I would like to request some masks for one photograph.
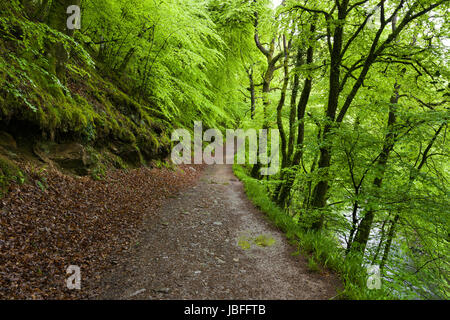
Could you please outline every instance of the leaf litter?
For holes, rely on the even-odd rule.
[[[177,170],[141,168],[130,170],[111,170],[102,181],[96,181],[89,177],[76,177],[65,175],[55,170],[51,170],[46,173],[46,186],[41,188],[37,183],[11,186],[10,191],[0,202],[0,299],[86,299],[93,296],[100,285],[102,273],[116,264],[119,257],[136,245],[144,215],[155,213],[165,198],[172,197],[182,189],[192,185],[201,174],[203,167],[198,165],[196,170],[186,170],[192,166],[182,165]],[[82,290],[67,290],[66,285],[66,270],[69,265],[79,265],[81,270]]]

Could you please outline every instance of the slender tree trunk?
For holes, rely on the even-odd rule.
[[[396,83],[395,88],[395,92],[390,101],[391,105],[388,117],[387,131],[384,142],[383,148],[377,163],[377,167],[381,168],[380,174],[374,180],[373,184],[376,190],[380,189],[382,184],[389,156],[394,147],[395,141],[397,135],[394,128],[396,121],[396,117],[395,106],[398,102],[399,96],[399,87]],[[367,210],[358,227],[358,230],[353,244],[356,249],[364,253],[369,237],[375,213],[376,212],[372,209]]]
[[[248,69],[249,85],[250,97],[251,107],[250,105],[251,119],[253,120],[255,116],[256,102],[256,94],[254,81],[253,74],[253,66],[252,66]]]
[[[283,35],[284,56],[285,54],[283,66],[284,72],[283,86],[282,86],[280,99],[277,108],[277,125],[280,133],[282,158],[281,169],[282,170],[286,168],[288,162],[287,157],[288,159],[287,152],[287,139],[286,134],[282,120],[282,111],[285,103],[286,97],[286,93],[289,81],[289,54],[286,42],[286,37]]]
[[[257,41],[257,44],[260,49],[266,56],[267,61],[268,65],[265,73],[263,79],[263,86],[262,90],[263,100],[263,122],[262,129],[268,129],[268,125],[267,112],[270,105],[269,95],[271,82],[273,78],[274,74],[276,70],[276,64],[283,55],[282,52],[274,56],[275,46],[275,40],[272,40],[271,44],[269,49],[263,48],[255,34],[255,41]],[[251,176],[254,178],[261,179],[260,171],[261,165],[259,161],[252,167]]]
[[[353,206],[352,215],[352,227],[350,231],[349,238],[347,245],[346,253],[348,253],[350,251],[353,241],[354,233],[356,232],[357,228],[357,212],[359,208],[359,204],[358,201],[355,201]]]
[[[293,79],[293,83],[291,93],[290,105],[289,124],[289,135],[286,158],[285,167],[292,166],[292,161],[295,144],[294,146],[296,134],[295,131],[295,124],[297,113],[297,98],[300,85],[300,78],[298,72],[296,72]],[[274,192],[273,200],[281,206],[285,204],[283,199],[281,203],[278,200],[279,196],[286,183],[286,179],[291,175],[282,170],[280,176],[281,183],[278,183]],[[296,63],[296,68],[299,68],[303,63],[303,51],[299,48],[297,52]]]
[[[299,166],[303,155],[304,131],[305,126],[304,123],[304,119],[312,87],[312,75],[309,75],[305,80],[299,102],[297,108],[298,131],[297,134],[297,145],[290,165],[293,167]],[[296,174],[290,171],[281,179],[285,181],[282,185],[278,193],[276,202],[281,206],[284,205],[290,194],[293,183],[294,183]],[[307,50],[307,55],[306,64],[311,65],[314,61],[314,48],[310,45]],[[311,24],[310,29],[312,38],[314,36],[316,28],[314,24]],[[299,50],[297,58],[297,65],[301,65],[302,56]],[[294,136],[292,131],[291,135]]]
[[[381,236],[376,251],[372,260],[372,264],[373,266],[376,262],[385,238],[386,236],[386,232],[385,230],[386,224],[389,220],[390,216],[390,213],[388,217],[388,218],[383,221],[381,229]]]
[[[296,135],[295,130],[295,124],[297,112],[296,105],[297,107],[297,98],[300,85],[300,77],[297,71],[294,75],[292,87],[291,97],[290,104],[289,127],[289,133],[288,150],[287,152],[289,165],[291,165],[295,146],[294,144]],[[300,49],[298,49],[297,54],[295,67],[298,68],[303,64],[303,51]]]
[[[388,258],[389,253],[391,246],[395,233],[395,228],[398,221],[400,217],[398,216],[400,215],[395,215],[394,220],[392,221],[388,232],[386,245],[380,265],[380,270],[383,270],[384,267]]]
[[[324,173],[323,177],[314,188],[312,197],[311,206],[314,209],[320,209],[326,206],[326,198],[329,186],[327,175],[331,160],[331,145],[329,144],[330,134],[332,127],[331,123],[335,121],[337,109],[339,103],[340,85],[341,63],[342,55],[341,55],[343,44],[344,25],[340,23],[335,28],[333,39],[333,44],[330,63],[329,92],[327,108],[325,113],[327,121],[323,129],[322,136],[322,141],[320,149],[320,155],[318,165],[318,169]],[[338,17],[340,21],[345,21],[347,13],[348,0],[344,0],[338,10]],[[312,222],[311,229],[314,230],[319,230],[323,227],[324,217],[322,212],[315,221]]]
[[[267,58],[269,64],[263,79],[263,87],[262,91],[263,99],[263,122],[262,129],[268,129],[267,115],[267,111],[270,105],[269,95],[270,91],[270,85],[273,78],[273,75],[276,69],[275,66],[276,61],[273,61],[272,54]],[[261,164],[258,160],[252,167],[251,176],[257,179],[261,179],[260,168],[261,170]],[[258,153],[259,151],[259,143],[258,145]]]
[[[130,48],[122,62],[117,70],[118,73],[121,74],[125,71],[135,52],[136,52],[136,48],[135,47],[131,47],[133,48]]]

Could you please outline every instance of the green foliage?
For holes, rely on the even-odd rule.
[[[283,74],[283,58],[277,61],[264,113],[260,99],[261,87],[256,86],[256,114],[252,119],[248,113],[239,122],[245,128],[277,128],[283,130],[286,140],[294,138],[293,153],[301,155],[297,163],[291,163],[294,154],[286,154],[286,167],[278,174],[261,181],[249,182],[248,193],[287,234],[295,234],[287,220],[292,219],[303,235],[303,245],[314,254],[314,260],[341,272],[345,276],[346,292],[355,297],[418,299],[447,299],[449,294],[448,212],[448,151],[447,134],[449,113],[448,24],[448,2],[413,1],[406,7],[402,1],[383,3],[382,11],[377,1],[342,1],[342,6],[335,6],[334,2],[288,0],[274,12],[268,9],[264,1],[257,1],[252,10],[258,12],[258,35],[267,49],[273,40],[273,55],[284,54],[283,37],[288,44],[287,73]],[[365,265],[381,265],[384,292],[365,290]],[[246,57],[247,67],[253,62],[254,79],[263,78],[268,66],[251,55]],[[284,104],[279,92],[287,76],[288,85]],[[243,20],[251,15],[246,2],[240,7]],[[265,195],[278,202],[287,188],[285,199],[275,205]],[[299,100],[305,103],[304,116],[297,113],[301,111]],[[311,92],[305,91],[307,80],[311,80]],[[320,233],[307,234],[311,229],[320,229]],[[262,50],[258,54],[264,58],[269,53]],[[312,53],[312,61],[307,62],[307,52]],[[295,142],[300,133],[303,141]]]
[[[153,110],[140,104],[102,77],[93,69],[94,62],[82,46],[71,38],[50,28],[45,24],[32,22],[15,15],[0,17],[1,36],[4,41],[0,42],[0,51],[5,54],[0,55],[0,80],[2,84],[0,99],[0,119],[7,122],[11,119],[25,121],[38,128],[51,139],[69,138],[90,144],[110,138],[129,143],[135,143],[150,157],[155,157],[158,149],[167,146],[169,142],[160,120],[155,118]],[[65,50],[71,54],[71,61],[67,65],[66,76],[70,79],[70,83],[63,84],[53,72],[50,60],[45,56],[46,48],[63,43]],[[155,131],[160,131],[160,139]]]
[[[314,257],[310,257],[308,260],[308,267],[310,271],[314,272],[318,272],[320,271],[320,267],[319,266],[315,260]]]
[[[174,124],[189,125],[200,117],[207,125],[225,124],[232,121],[223,104],[219,106],[217,96],[220,92],[217,87],[225,79],[213,79],[219,74],[227,74],[229,70],[223,70],[229,65],[224,58],[226,46],[207,10],[204,3],[190,0],[184,1],[172,0],[159,3],[149,1],[103,1],[100,8],[97,3],[87,3],[85,9],[85,19],[91,22],[86,32],[91,44],[98,43],[94,48],[98,53],[99,61],[104,64],[104,68],[117,72],[123,81],[127,81],[139,101],[146,100],[152,105],[156,105],[163,116]],[[234,107],[233,103],[226,107]]]
[[[13,1],[4,7],[0,20],[0,121],[7,123],[12,120],[22,121],[41,131],[43,136],[53,140],[76,140],[89,145],[103,146],[113,140],[120,144],[131,144],[149,161],[167,154],[170,143],[170,133],[173,128],[184,126],[191,127],[193,121],[202,120],[205,127],[231,127],[242,111],[241,94],[238,90],[244,73],[234,47],[236,38],[248,44],[252,38],[250,24],[245,32],[239,25],[224,30],[220,26],[221,18],[214,15],[209,4],[191,0],[187,1],[171,0],[159,4],[149,1],[90,1],[82,3],[83,29],[71,37],[51,28],[34,14],[41,9],[44,15],[47,10],[44,3],[33,3]],[[62,47],[68,58],[64,63],[62,74],[56,74],[53,47]]]
[[[171,144],[170,133],[173,128],[184,127],[191,129],[193,121],[202,120],[205,128],[279,128],[291,148],[281,172],[263,181],[249,179],[241,167],[235,167],[236,174],[245,182],[247,193],[289,237],[299,242],[301,249],[311,254],[310,267],[316,270],[319,263],[340,273],[345,283],[344,296],[356,298],[449,298],[449,278],[448,151],[449,89],[448,48],[449,30],[448,1],[412,0],[407,3],[397,0],[387,2],[344,0],[337,6],[331,1],[286,0],[274,13],[268,0],[249,1],[231,0],[170,0],[158,2],[152,0],[82,1],[82,29],[69,36],[48,26],[48,1],[14,1],[0,2],[0,122],[6,126],[14,121],[26,124],[35,134],[51,140],[75,140],[102,150],[102,159],[118,168],[128,168],[125,158],[139,165],[145,160],[161,166],[158,158],[167,156]],[[367,290],[365,264],[381,264],[384,290]],[[7,165],[1,174],[0,183],[4,187],[13,177],[24,178],[15,173],[5,174]],[[103,175],[104,169],[100,165],[91,174],[99,180]],[[62,47],[64,59],[53,52]],[[287,199],[278,200],[284,187]],[[58,61],[62,66],[62,72],[57,72]],[[279,89],[286,88],[282,99]],[[268,196],[279,201],[276,205]]]

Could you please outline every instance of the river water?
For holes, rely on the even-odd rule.
[[[401,281],[401,275],[408,274],[412,275],[416,274],[418,268],[411,257],[409,252],[402,248],[402,244],[406,240],[402,238],[395,238],[392,243],[388,261],[385,267],[384,274],[381,279],[383,283],[391,288],[394,281],[401,284],[396,286],[403,289],[392,289],[392,293],[400,299],[443,299],[436,293],[436,285],[419,279],[420,275],[417,276],[417,283],[413,284],[406,280]],[[367,246],[364,264],[365,268],[371,266],[373,256],[379,242],[381,235],[381,228],[377,225],[372,227]],[[350,230],[347,230],[335,233],[343,249],[347,247],[347,238]],[[349,211],[343,214],[350,226],[352,222],[352,212]],[[383,245],[378,256],[380,260],[383,253],[384,247]],[[357,215],[360,216],[360,211]]]

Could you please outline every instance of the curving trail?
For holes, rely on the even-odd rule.
[[[196,185],[167,200],[155,214],[148,214],[144,220],[143,231],[137,247],[104,278],[104,292],[96,297],[102,299],[329,299],[335,296],[339,282],[336,276],[326,271],[320,274],[309,271],[305,257],[293,254],[297,249],[289,244],[284,235],[271,224],[259,210],[255,208],[245,194],[242,183],[234,176],[231,165],[214,165],[206,168]]]

